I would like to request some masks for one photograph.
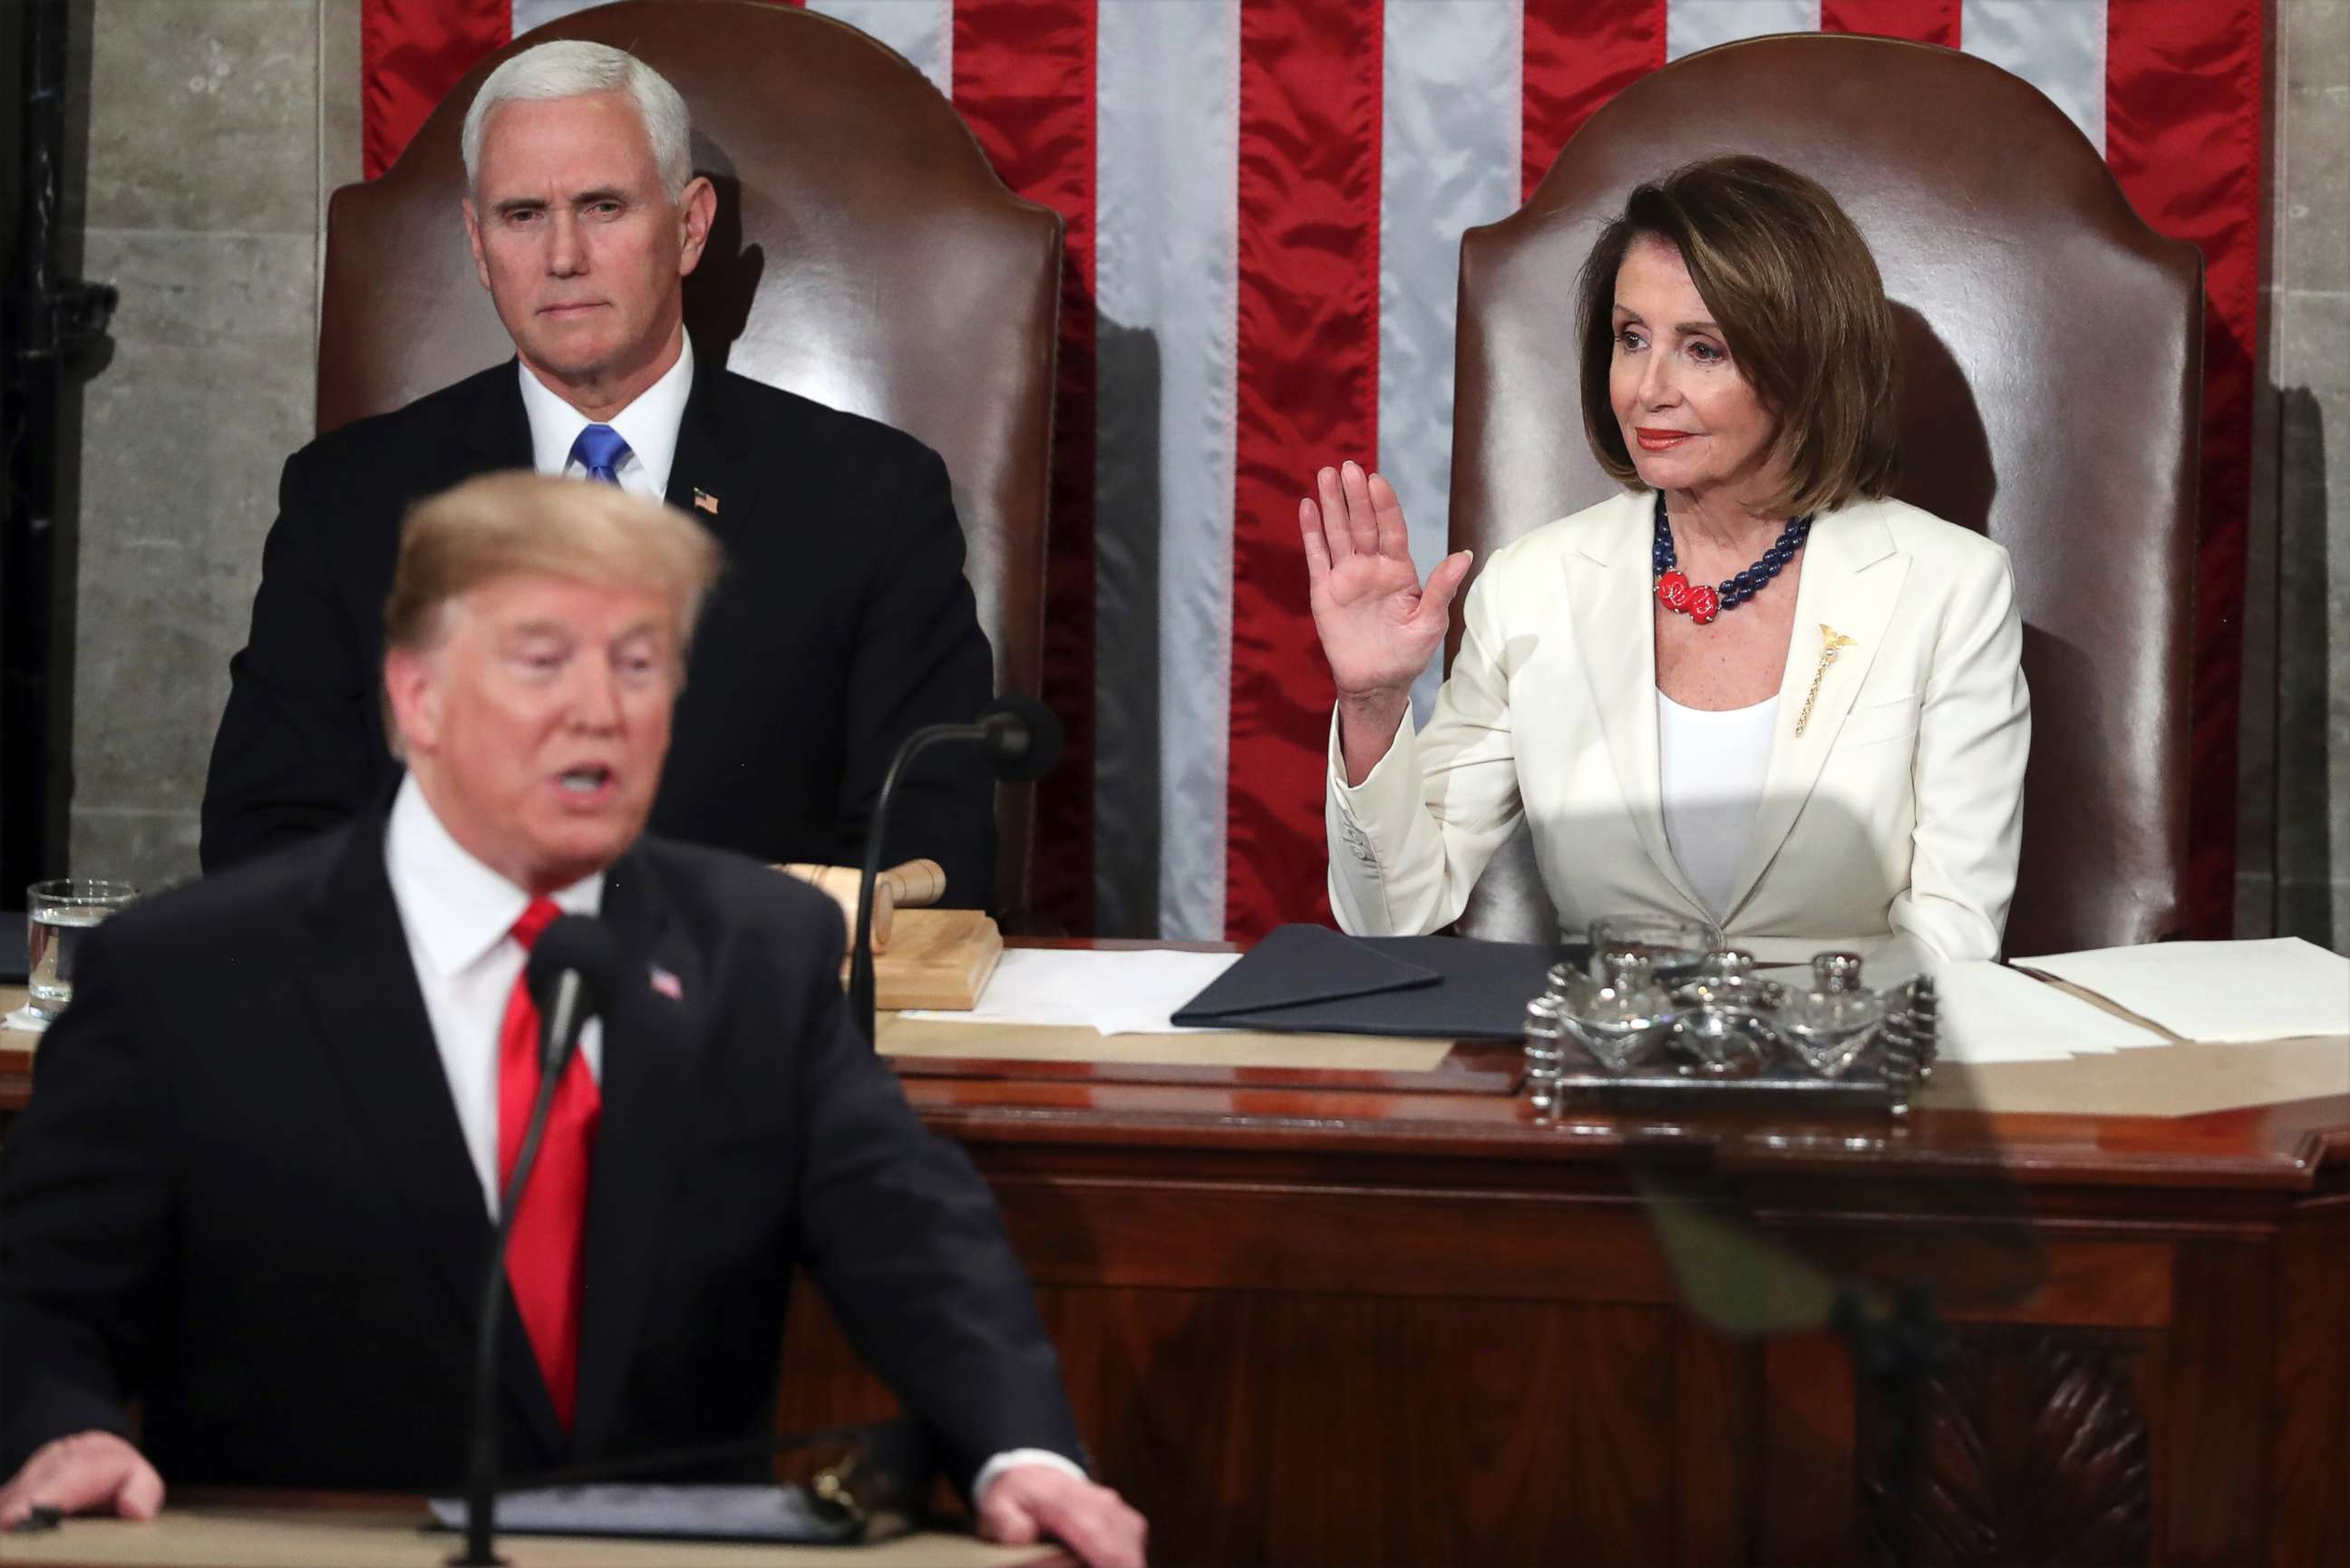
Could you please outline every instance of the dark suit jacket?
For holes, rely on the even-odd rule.
[[[700,623],[650,831],[771,859],[858,865],[872,805],[895,746],[918,725],[972,721],[993,691],[992,659],[962,569],[964,546],[942,461],[904,433],[717,369],[701,358],[679,435],[667,499],[709,527],[726,550],[727,568]],[[213,750],[203,806],[202,861],[210,873],[347,821],[381,798],[397,774],[380,715],[381,622],[405,512],[411,504],[487,471],[531,468],[533,445],[512,360],[401,408],[322,436],[286,462],[245,649],[232,660],[233,689]],[[971,747],[931,752],[902,782],[883,864],[929,855],[948,871],[950,904],[992,905],[995,856],[991,782]],[[719,500],[717,514],[691,508],[697,490]]]
[[[452,1489],[463,1477],[474,1336],[492,1230],[448,1091],[383,865],[383,815],[372,813],[340,832],[134,908],[90,934],[78,957],[77,999],[37,1054],[35,1092],[0,1163],[0,1476],[47,1439],[84,1428],[124,1429],[123,1400],[143,1398],[143,1445],[168,1480],[395,1490]],[[823,896],[736,857],[648,838],[608,872],[604,909],[635,979],[605,1010],[601,1112],[587,1221],[582,1340],[575,1426],[567,1442],[511,1303],[503,1326],[503,1447],[507,1474],[759,1438],[772,1430],[784,1314],[795,1262],[806,1266],[866,1359],[895,1389],[959,1484],[993,1453],[1024,1446],[1080,1453],[1052,1351],[988,1190],[962,1152],[919,1125],[889,1069],[852,1029],[837,977],[842,922]],[[653,989],[653,965],[678,977],[681,1002]]]

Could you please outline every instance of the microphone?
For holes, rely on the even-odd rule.
[[[588,1021],[600,1012],[621,967],[619,945],[609,928],[592,917],[563,914],[546,927],[530,951],[524,981],[542,1020],[540,1082],[502,1201],[485,1276],[477,1333],[473,1415],[466,1503],[466,1538],[463,1552],[449,1560],[453,1568],[499,1568],[493,1544],[498,1454],[496,1398],[499,1327],[506,1286],[505,1258],[515,1221],[533,1170],[557,1086]]]
[[[852,949],[850,1004],[869,1044],[874,1040],[876,988],[871,944],[871,921],[875,886],[879,871],[888,817],[903,771],[913,757],[932,745],[953,742],[976,742],[992,774],[1001,782],[1016,783],[1036,780],[1057,764],[1064,741],[1063,726],[1052,710],[1036,698],[1015,692],[998,697],[970,724],[934,724],[912,731],[899,747],[879,791],[868,831],[860,877]]]

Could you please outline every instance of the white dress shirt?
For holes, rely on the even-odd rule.
[[[511,930],[531,901],[530,895],[473,857],[449,835],[411,774],[400,786],[386,832],[386,857],[390,881],[456,1113],[493,1223],[497,1216],[498,1046],[505,1009],[527,955]],[[604,878],[598,873],[556,892],[552,898],[566,914],[599,914]],[[582,1032],[579,1052],[600,1082],[600,1026],[592,1018]]]
[[[527,956],[510,930],[530,903],[530,895],[475,858],[447,833],[411,774],[400,783],[386,832],[386,859],[390,886],[462,1132],[493,1221],[497,1215],[498,1044],[505,1007]],[[979,1469],[971,1492],[974,1508],[998,1475],[1015,1466],[1038,1463],[1086,1480],[1085,1469],[1065,1455],[1040,1449],[1014,1449],[993,1457]],[[553,893],[552,899],[566,914],[599,914],[604,877],[599,872]],[[583,1031],[578,1051],[600,1083],[600,1023],[591,1019]]]
[[[542,475],[584,477],[585,467],[571,458],[571,450],[582,431],[594,422],[608,423],[627,443],[630,451],[616,471],[620,489],[658,502],[665,501],[681,426],[691,387],[695,355],[687,332],[677,361],[664,375],[620,411],[603,422],[590,420],[540,380],[527,366],[516,363],[524,402],[532,437],[534,468]]]
[[[1775,694],[1761,702],[1731,711],[1701,711],[1679,705],[1659,690],[1657,693],[1661,806],[1668,842],[1690,886],[1717,924],[1727,916],[1763,794],[1779,700]]]

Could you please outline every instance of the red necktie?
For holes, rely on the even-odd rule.
[[[512,1229],[505,1264],[514,1296],[560,1422],[569,1430],[575,1404],[581,1311],[583,1235],[595,1136],[600,1114],[599,1090],[582,1053],[575,1051],[557,1086],[528,1187]],[[529,992],[525,970],[510,995],[500,1033],[498,1172],[501,1194],[510,1179],[542,1077],[540,1013]],[[526,952],[561,910],[550,900],[541,897],[533,900],[511,932]]]

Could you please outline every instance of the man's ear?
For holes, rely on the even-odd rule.
[[[698,265],[714,222],[717,198],[712,182],[706,177],[695,176],[681,193],[679,204],[681,231],[681,276],[690,275]]]
[[[470,196],[462,200],[461,204],[471,253],[475,265],[478,281],[486,291],[492,284],[485,258],[481,228],[474,202]]]
[[[384,684],[386,705],[403,755],[411,758],[437,751],[442,721],[441,695],[432,653],[398,647],[388,649],[385,656]]]

